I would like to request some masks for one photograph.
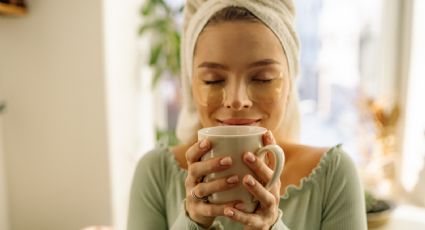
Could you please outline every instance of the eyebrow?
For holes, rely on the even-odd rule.
[[[198,64],[198,68],[204,68],[217,69],[228,70],[229,68],[229,67],[218,63],[210,62],[204,62],[199,65]]]
[[[248,68],[250,68],[264,66],[278,64],[280,64],[281,63],[273,59],[262,59],[264,60],[257,61],[248,65]],[[216,69],[229,70],[229,68],[228,66],[213,62],[204,62],[199,65],[198,64],[198,68],[207,68]]]
[[[249,68],[263,66],[278,64],[278,65],[281,63],[273,59],[264,59],[250,64],[248,66]]]

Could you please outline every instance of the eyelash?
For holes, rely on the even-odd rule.
[[[204,83],[207,85],[211,85],[224,83],[225,80],[212,80],[210,81],[204,80]],[[252,79],[252,81],[264,84],[273,81],[273,79]]]
[[[206,85],[219,84],[224,82],[224,80],[219,80],[207,81],[205,80],[204,82]]]
[[[272,81],[274,79],[253,79],[253,81],[261,83],[268,83]]]

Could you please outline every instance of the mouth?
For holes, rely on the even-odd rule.
[[[221,125],[239,125],[254,126],[258,124],[261,119],[243,119],[235,118],[233,119],[217,120],[217,122]]]

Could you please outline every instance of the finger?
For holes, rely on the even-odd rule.
[[[194,214],[201,218],[204,217],[210,217],[223,216],[223,215],[225,208],[233,207],[236,203],[237,202],[232,202],[225,204],[214,204],[198,202],[197,204],[193,206],[194,210]]]
[[[268,167],[265,163],[265,162],[261,160],[251,152],[248,152],[244,154],[243,158],[245,162],[252,171],[258,176],[261,181],[268,183],[271,179],[273,174],[273,170]]]
[[[263,144],[264,145],[276,144],[275,140],[271,131],[269,130],[262,136]]]
[[[228,190],[235,187],[238,183],[239,185],[239,180],[238,175],[233,175],[226,178],[218,179],[211,182],[201,183],[200,183],[194,188],[195,190],[194,192],[196,196],[201,197],[209,196],[210,195],[217,192]]]
[[[255,179],[255,178],[248,174],[243,179],[243,183],[246,189],[259,201],[262,208],[273,208],[278,205],[279,199],[276,195],[269,191]]]
[[[229,168],[232,164],[232,158],[227,156],[228,157],[218,157],[210,159],[203,161],[193,163],[188,166],[188,175],[187,179],[189,183],[193,183],[196,184],[199,180],[199,178],[203,178],[202,177],[211,173],[221,171]]]
[[[243,212],[237,209],[230,207],[226,207],[224,210],[224,215],[229,218],[233,220],[241,223],[242,225],[260,229],[262,224],[261,225],[262,222],[260,218],[260,216],[254,214],[246,213]]]
[[[186,153],[186,159],[188,163],[188,165],[195,162],[199,161],[202,156],[207,152],[210,150],[211,144],[207,139],[203,139],[205,140],[199,141],[190,147]]]
[[[195,186],[201,182],[202,178],[207,175],[211,173],[222,171],[229,168],[232,164],[232,158],[230,157],[219,157],[215,158],[199,162],[196,162],[188,166],[188,176],[186,177],[185,184],[187,188],[191,188]]]

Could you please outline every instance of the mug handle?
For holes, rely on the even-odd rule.
[[[284,166],[285,158],[284,153],[282,149],[279,145],[273,144],[269,145],[267,145],[259,149],[256,153],[257,156],[267,152],[272,152],[275,156],[275,169],[271,179],[265,186],[265,187],[268,191],[272,185],[278,180],[280,179],[280,176]]]

